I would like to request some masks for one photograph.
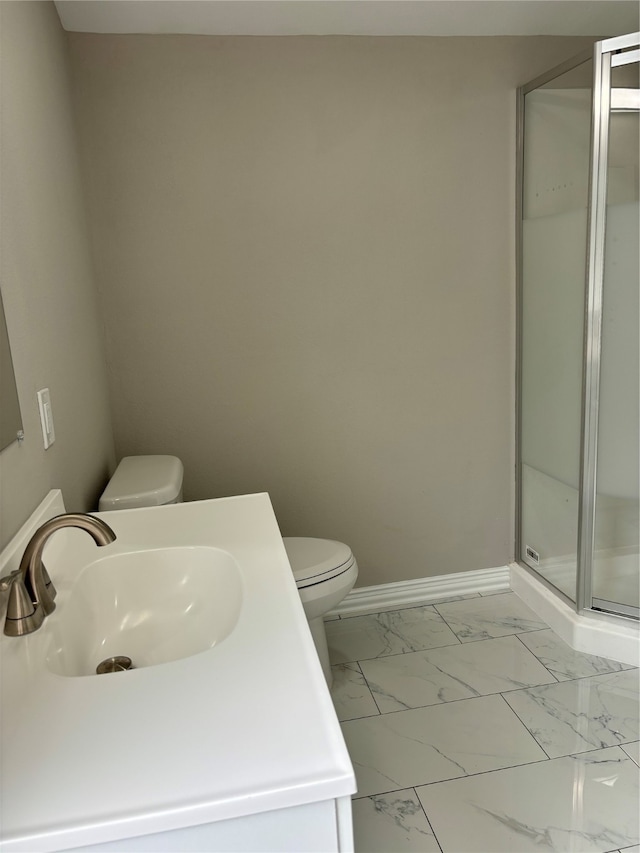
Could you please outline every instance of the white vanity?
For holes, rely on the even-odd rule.
[[[0,849],[6,853],[71,850],[158,851],[353,851],[350,796],[355,790],[355,778],[267,494],[99,514],[117,534],[116,542],[98,549],[87,534],[69,527],[51,536],[43,560],[58,591],[55,610],[37,631],[24,637],[0,637],[1,746]],[[64,511],[60,492],[52,492],[2,554],[0,574],[16,569],[27,541],[40,523]],[[91,674],[102,657],[128,653],[136,669],[103,675]],[[213,633],[203,635],[198,626],[214,624]],[[202,570],[209,559],[212,572]]]

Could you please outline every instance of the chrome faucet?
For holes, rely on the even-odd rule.
[[[103,521],[91,515],[79,513],[69,513],[53,517],[38,528],[27,545],[18,569],[0,581],[0,590],[10,590],[4,632],[8,636],[21,636],[35,631],[42,625],[44,618],[55,609],[55,589],[42,562],[42,554],[48,538],[57,530],[67,527],[75,527],[83,530],[90,534],[98,547],[112,543],[116,538],[115,532]]]

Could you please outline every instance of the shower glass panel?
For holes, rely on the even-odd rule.
[[[640,411],[640,303],[639,296],[640,266],[639,180],[640,130],[638,67],[636,62],[611,69],[611,109],[609,119],[607,171],[607,202],[605,231],[597,455],[595,535],[592,576],[593,607],[637,617],[640,604],[639,459]]]
[[[585,57],[585,61],[570,63],[525,87],[523,124],[524,128],[521,191],[521,267],[519,420],[520,426],[519,497],[520,559],[575,603],[576,597],[580,462],[583,335],[589,186],[593,60]]]

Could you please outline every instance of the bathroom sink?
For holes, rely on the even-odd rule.
[[[55,674],[65,676],[94,676],[99,663],[114,657],[130,658],[133,668],[148,667],[181,659],[209,650],[227,638],[237,624],[243,597],[241,575],[234,557],[223,549],[207,546],[150,548],[142,551],[112,554],[89,563],[75,580],[66,601],[50,616],[51,644],[46,659],[47,667]]]
[[[100,548],[85,531],[65,526],[47,539],[42,558],[57,592],[54,609],[34,632],[18,637],[0,634],[0,753],[2,757],[0,850],[4,853],[25,853],[83,849],[136,850],[297,850],[308,849],[337,850],[337,815],[348,833],[351,795],[355,789],[353,772],[268,494],[256,494],[96,514],[116,533],[116,540]],[[0,577],[16,570],[29,541],[42,524],[66,511],[60,492],[53,491],[0,554]],[[94,675],[101,661],[114,656],[130,656],[135,670]]]

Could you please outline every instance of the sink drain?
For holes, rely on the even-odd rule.
[[[132,661],[129,657],[123,656],[116,656],[105,659],[97,666],[96,671],[97,674],[102,674],[118,672],[133,669]]]

